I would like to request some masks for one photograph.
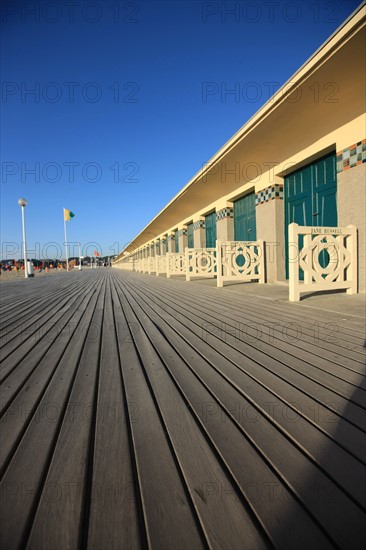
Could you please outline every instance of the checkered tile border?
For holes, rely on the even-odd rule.
[[[199,220],[193,223],[193,229],[196,230],[200,228],[205,228],[205,224],[204,220]]]
[[[226,207],[216,212],[216,221],[219,221],[226,218],[233,218],[233,208],[229,207]]]
[[[344,149],[337,153],[337,173],[342,172],[361,164],[366,162],[366,139],[362,140]]]
[[[283,189],[283,185],[279,184],[275,184],[260,191],[256,193],[256,197],[255,202],[257,206],[264,203],[274,199],[278,199],[283,200],[284,196]]]

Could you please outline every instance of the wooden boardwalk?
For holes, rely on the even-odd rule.
[[[365,357],[364,324],[360,318],[262,299],[197,284],[110,269],[98,269],[1,285],[1,472],[1,549],[64,550],[69,549],[118,550],[148,548],[159,550],[214,548],[223,550],[362,548],[366,540],[365,439]]]

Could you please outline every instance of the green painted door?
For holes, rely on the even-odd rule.
[[[194,248],[194,234],[193,223],[191,223],[187,225],[187,244],[188,248]]]
[[[285,214],[285,224],[286,276],[288,279],[288,225],[293,222],[301,226],[324,226],[337,227],[337,204],[336,153],[332,153],[302,168],[285,177],[284,186]],[[327,261],[324,254],[318,258],[322,266]],[[302,241],[301,239],[298,246],[302,247]],[[303,274],[300,270],[300,278],[303,278]]]
[[[216,246],[217,233],[216,232],[216,212],[213,212],[205,217],[205,228],[206,244],[206,248],[212,248]]]
[[[234,202],[234,241],[252,241],[256,240],[256,223],[255,200],[255,193],[253,192],[241,198]]]
[[[174,236],[174,244],[175,242],[174,247],[175,253],[179,253],[179,238],[177,232],[176,232]]]

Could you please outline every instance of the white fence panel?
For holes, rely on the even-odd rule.
[[[264,245],[263,240],[251,241],[223,241],[217,240],[217,257],[218,261],[217,282],[217,287],[223,287],[225,281],[257,281],[260,283],[265,283],[265,268]]]
[[[145,273],[147,272],[147,268],[148,268],[147,264],[147,260],[146,258],[142,258],[140,261],[140,265],[139,268],[140,272]]]
[[[121,261],[123,262],[120,262],[112,264],[112,267],[129,271],[134,271],[134,265],[133,261],[128,261],[130,262],[125,261]]]
[[[156,275],[158,276],[161,274],[166,274],[167,272],[167,256],[165,255],[161,255],[156,257]]]
[[[357,293],[357,228],[352,225],[345,227],[320,227],[300,226],[295,223],[291,223],[288,228],[289,234],[289,301],[300,301],[300,294],[304,292],[323,291],[341,289],[347,289],[347,293],[352,294]],[[300,283],[300,269],[304,272],[304,281]],[[299,246],[299,236],[303,236],[303,245]]]
[[[156,258],[154,257],[149,257],[147,263],[147,272],[150,274],[156,272]]]
[[[185,275],[186,271],[186,265],[185,254],[175,253],[169,253],[166,255],[167,259],[167,277],[169,278],[173,275]]]
[[[186,248],[185,254],[186,258],[186,280],[190,281],[191,277],[214,277],[217,273],[217,252],[216,248]]]

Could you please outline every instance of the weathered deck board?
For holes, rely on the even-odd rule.
[[[261,301],[261,309],[255,308],[255,304],[245,302],[245,311],[236,303],[235,295],[225,295],[226,299],[231,298],[230,302],[226,302],[220,291],[217,297],[212,295],[212,291],[206,296],[207,289],[199,285],[193,297],[196,304],[202,303],[208,311],[213,308],[215,312],[223,310],[227,312],[229,304],[231,314],[235,314],[235,320],[238,324],[242,322],[244,326],[249,320],[254,327],[252,340],[256,334],[256,326],[263,331],[262,337],[263,341],[282,338],[284,342],[290,341],[294,348],[299,347],[298,343],[306,342],[308,348],[316,353],[321,353],[324,358],[324,350],[330,350],[329,358],[334,362],[337,358],[335,351],[340,355],[340,364],[344,366],[345,360],[349,358],[364,364],[366,351],[365,346],[365,337],[363,331],[356,337],[354,332],[346,334],[346,328],[339,325],[339,320],[336,315],[326,329],[320,327],[317,319],[296,315],[289,316],[282,311],[282,307],[288,304],[281,304],[281,320],[278,319],[278,311],[273,308],[268,300]],[[175,290],[175,296],[180,296],[189,300],[189,294],[193,291],[187,293],[187,284]],[[352,338],[357,347],[347,345]],[[162,289],[166,287],[166,282],[160,279]],[[339,337],[344,333],[344,338]],[[238,327],[236,332],[240,332]]]
[[[88,475],[90,460],[90,449],[95,420],[95,400],[100,366],[101,330],[103,322],[107,282],[105,282],[98,297],[97,302],[89,328],[85,345],[78,363],[78,368],[71,392],[69,400],[74,406],[74,414],[72,419],[64,417],[41,492],[28,542],[28,547],[37,550],[46,550],[50,548],[77,548],[79,544],[84,531],[85,493],[88,493],[89,482]],[[49,499],[48,487],[56,487],[60,492],[60,498]],[[72,498],[66,495],[66,491],[70,486],[73,490]]]
[[[117,550],[122,547],[129,548],[139,548],[145,536],[140,534],[141,515],[138,491],[134,481],[134,462],[130,446],[129,417],[128,406],[122,381],[121,364],[119,356],[117,332],[115,322],[114,305],[117,301],[113,283],[106,301],[104,319],[97,400],[96,404],[95,433],[92,468],[92,486],[90,496],[90,517],[88,521],[88,548],[98,550],[102,548]],[[108,525],[108,530],[99,529],[99,524]]]
[[[204,492],[204,484],[209,483],[216,488],[226,485],[226,489],[229,494],[234,492],[234,488],[230,480],[221,467],[199,428],[165,367],[166,363],[154,344],[158,340],[162,340],[161,333],[150,323],[147,328],[141,317],[142,312],[133,308],[121,290],[120,294],[124,310],[128,313],[129,320],[141,328],[135,334],[134,338],[145,372],[157,401],[161,416],[190,495],[209,544],[213,548],[222,548],[229,537],[233,548],[240,548],[246,543],[249,547],[264,548],[268,546],[258,532],[252,517],[238,499],[229,499],[224,503],[218,498],[208,499]],[[179,511],[174,504],[174,500],[170,499],[174,516],[179,517]],[[171,544],[174,544],[176,535],[173,530]],[[149,333],[152,329],[153,339]],[[186,499],[186,507],[190,503]],[[170,362],[174,361],[170,355]]]
[[[307,345],[307,351],[300,347],[298,342],[290,345],[275,336],[275,331],[273,331],[273,338],[269,338],[269,335],[261,334],[254,330],[254,338],[244,331],[244,327],[251,327],[252,317],[247,315],[244,319],[241,313],[236,313],[234,309],[230,304],[230,310],[221,306],[217,306],[216,311],[214,305],[207,302],[201,302],[198,296],[193,299],[188,296],[170,295],[165,291],[163,300],[170,296],[174,304],[176,299],[180,297],[187,310],[194,305],[197,310],[200,305],[201,318],[206,328],[207,333],[220,334],[226,335],[224,340],[228,341],[228,336],[233,334],[236,341],[243,341],[256,347],[260,347],[261,351],[268,353],[271,357],[279,359],[283,358],[283,352],[291,358],[291,365],[296,371],[321,384],[342,396],[349,398],[357,387],[366,388],[366,383],[363,376],[338,364],[319,356],[319,346],[311,351],[312,345]],[[352,397],[357,400],[357,403],[364,407],[366,403],[365,396]],[[364,363],[359,362],[359,370],[364,372]],[[213,317],[215,312],[220,314],[218,322]],[[239,331],[237,323],[241,323]],[[258,327],[259,323],[255,321]]]
[[[47,472],[62,422],[74,422],[77,404],[70,402],[70,394],[76,375],[81,354],[87,342],[88,329],[96,307],[100,284],[96,288],[89,302],[83,318],[71,334],[69,342],[65,346],[63,355],[42,395],[42,391],[35,395],[36,400],[41,397],[32,415],[24,415],[23,402],[9,409],[11,414],[4,417],[4,424],[9,421],[10,435],[0,430],[4,437],[5,451],[10,448],[10,443],[15,443],[18,434],[25,432],[17,447],[13,451],[13,456],[3,456],[10,461],[2,481],[3,490],[12,493],[8,496],[8,505],[2,509],[3,523],[0,531],[1,547],[18,548],[22,547],[31,526],[39,497],[39,493],[44,485],[44,478]],[[72,498],[75,488],[70,485],[63,488],[58,485],[49,488],[51,500],[62,496],[62,489],[64,498]],[[30,403],[26,404],[31,411]],[[53,360],[49,358],[50,366]]]
[[[243,371],[235,368],[235,361],[230,365],[231,350],[227,350],[225,358],[214,352],[212,346],[200,340],[192,324],[174,319],[177,315],[177,310],[162,310],[156,302],[153,309],[149,308],[150,313],[158,324],[164,323],[164,332],[171,343],[178,345],[177,335],[191,344],[191,349],[187,348],[184,344],[177,348],[187,362],[192,364],[192,369],[196,372],[199,365],[209,361],[225,379],[218,378],[213,394],[217,397],[225,386],[225,380],[229,381],[256,405],[262,414],[269,414],[284,431],[288,435],[292,435],[294,440],[301,443],[302,448],[312,451],[311,456],[316,458],[316,446],[314,442],[320,443],[324,436],[308,421],[303,420],[299,413],[296,417],[297,422],[293,421],[291,414],[282,414],[295,403],[281,401],[261,385],[256,384],[256,380],[244,375]],[[350,488],[350,492],[354,497],[356,493],[359,500],[366,507],[365,496],[358,482],[359,477],[362,473],[364,466],[336,445],[328,443],[332,449],[333,460],[329,466],[336,473],[338,481],[345,480],[345,484]],[[239,397],[234,393],[232,399],[226,399],[220,403],[227,403],[224,419],[230,415],[230,411],[234,410],[234,418],[243,416],[243,411],[250,411],[250,401],[243,402],[237,407]],[[214,371],[202,365],[200,376],[213,378]],[[149,299],[145,304],[147,308],[153,294],[149,291]],[[258,419],[254,414],[254,423],[256,428]],[[205,416],[209,417],[212,411],[208,411]],[[168,320],[173,331],[167,326]],[[219,411],[215,411],[214,415],[220,415]],[[247,420],[253,420],[248,414]],[[321,465],[326,469],[327,463]],[[302,411],[299,406],[298,411]],[[344,467],[348,464],[348,468]]]
[[[0,548],[120,550],[182,548],[258,549],[362,548],[366,539],[365,458],[365,386],[363,320],[325,311],[248,296],[230,290],[116,270],[100,269],[2,284],[2,367],[0,435],[1,509]],[[273,323],[273,338],[250,338],[236,326]],[[335,342],[314,339],[313,324],[336,323],[338,330]],[[298,323],[302,328],[301,340],[282,339],[278,325]]]
[[[301,366],[301,364],[291,351],[291,343],[287,346],[291,355],[282,352],[275,360],[276,349],[274,345],[268,347],[267,353],[262,351],[263,343],[260,339],[256,347],[242,340],[238,334],[226,327],[219,331],[209,329],[215,320],[201,309],[187,306],[188,296],[180,303],[176,297],[170,299],[170,306],[176,314],[183,312],[180,318],[183,326],[188,322],[192,322],[197,334],[202,339],[209,341],[211,347],[217,349],[221,354],[223,350],[236,359],[239,367],[245,357],[245,368],[265,384],[269,383],[272,389],[285,388],[281,392],[289,397],[289,401],[298,405],[299,411],[304,410],[302,405],[303,395],[307,395],[316,401],[319,405],[323,405],[330,411],[327,418],[325,414],[325,424],[333,423],[334,414],[345,418],[364,429],[365,425],[365,412],[363,408],[352,403],[321,385],[316,383],[307,377],[299,374],[292,366],[292,362]],[[158,292],[158,303],[167,303],[167,293]],[[347,440],[353,433],[352,427],[348,424],[344,434]],[[310,419],[315,416],[312,402],[308,414]],[[154,293],[150,284],[146,289],[150,297]],[[355,433],[355,441],[360,441],[359,434]],[[361,456],[365,457],[364,450],[364,442],[361,441],[363,445]],[[365,395],[363,390],[358,390],[357,394]],[[360,385],[365,377],[360,375]],[[352,398],[352,394],[347,397]],[[187,294],[191,291],[187,290]]]
[[[84,295],[77,289],[66,297],[59,303],[59,307],[55,308],[50,316],[45,315],[43,319],[39,324],[33,323],[21,325],[15,337],[9,342],[7,334],[5,337],[6,343],[1,349],[2,365],[0,372],[0,381],[9,376],[25,355],[29,356],[31,354],[39,358],[42,353],[49,348],[58,334],[62,331],[65,326],[70,326],[69,321],[69,317],[73,310],[78,308],[78,304]],[[27,367],[30,366],[28,361]]]
[[[1,316],[2,322],[2,326],[7,326],[1,330],[1,338],[8,336],[5,340],[6,343],[15,338],[18,332],[28,329],[33,325],[40,322],[46,322],[59,307],[62,299],[69,298],[72,292],[78,292],[81,288],[80,284],[73,289],[69,289],[62,288],[47,295],[43,294],[37,299],[32,300],[28,307],[18,306],[11,317]]]

